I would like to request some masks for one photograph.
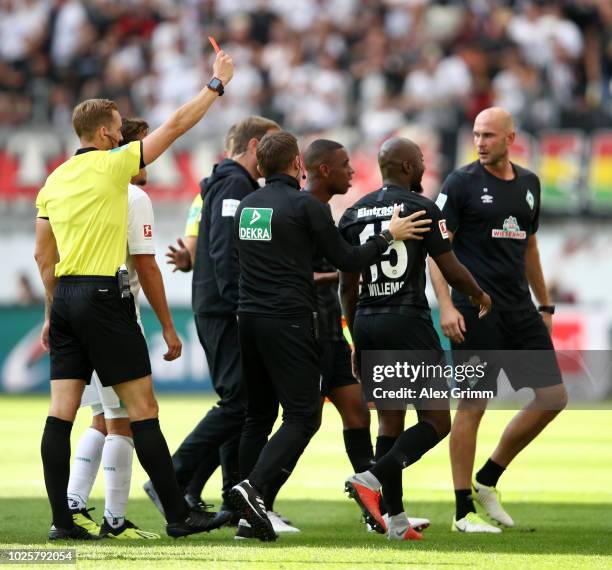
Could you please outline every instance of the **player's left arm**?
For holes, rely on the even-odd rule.
[[[339,279],[338,272],[314,272],[314,281],[316,286],[328,284],[338,283]]]
[[[163,358],[168,361],[172,361],[181,356],[182,348],[182,344],[176,331],[168,305],[161,272],[153,254],[134,254],[133,259],[134,265],[143,291],[146,297],[154,311],[162,327],[162,334],[168,349]]]
[[[525,256],[525,269],[528,282],[537,300],[540,305],[550,305],[551,303],[541,264],[536,234],[532,234],[528,239],[527,249]],[[541,311],[542,318],[549,332],[552,332],[552,315]]]
[[[59,254],[57,248],[56,240],[49,220],[44,218],[37,218],[36,223],[35,252],[34,256],[45,288],[45,321],[41,333],[41,344],[46,351],[49,351],[48,336],[50,312],[53,299],[53,295],[57,280],[55,276],[55,267],[59,259]]]
[[[356,273],[340,272],[339,283],[340,298],[343,312],[351,335],[353,334],[353,328],[359,292],[359,287],[360,273]],[[353,347],[351,357],[352,371],[355,378],[359,379],[359,371],[356,362],[355,350]]]
[[[143,291],[155,313],[162,327],[162,335],[167,345],[168,349],[164,355],[164,359],[170,361],[180,357],[182,349],[182,345],[175,328],[170,310],[168,306],[162,275],[156,260],[153,240],[154,230],[154,215],[151,201],[148,195],[143,192],[132,201],[128,202],[128,229],[127,240],[128,250],[131,256]]]
[[[352,336],[353,331],[353,327],[359,292],[360,273],[340,272],[339,283],[339,289],[340,297],[343,313],[346,319],[349,330]]]

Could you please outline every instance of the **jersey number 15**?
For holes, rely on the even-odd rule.
[[[399,279],[403,277],[408,265],[408,256],[407,249],[403,241],[394,241],[385,252],[383,258],[375,264],[370,266],[371,281],[373,283],[379,280],[380,272],[388,279]],[[373,236],[389,228],[390,220],[384,220],[382,223],[378,222],[367,224],[359,235],[360,243],[364,244]],[[376,225],[380,225],[380,229],[376,231]]]

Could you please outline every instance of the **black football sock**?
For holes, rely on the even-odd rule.
[[[426,421],[421,421],[416,424],[402,433],[397,439],[392,449],[373,466],[370,471],[383,485],[392,474],[416,462],[426,452],[432,448],[440,441],[440,437],[432,424]]]
[[[369,428],[344,429],[343,435],[346,452],[353,469],[355,473],[359,473],[368,470],[372,465],[374,453],[373,452],[371,437]]]
[[[53,416],[48,416],[43,433],[41,444],[41,454],[43,465],[45,484],[52,512],[53,524],[56,528],[68,529],[72,527],[74,523],[66,501],[70,467],[70,436],[73,423]]]
[[[390,510],[401,512],[403,492],[402,487],[402,475],[400,470],[392,475],[390,481],[385,481],[385,485],[382,488],[382,495],[380,503],[380,508],[381,514],[387,513],[389,508],[386,503],[392,505]],[[376,451],[375,460],[378,461],[388,453],[393,447],[398,437],[386,436],[378,436],[376,442]]]
[[[499,479],[505,470],[506,469],[489,458],[485,464],[477,473],[475,478],[477,482],[485,486],[494,487],[497,485]]]
[[[458,521],[466,516],[469,512],[477,512],[473,500],[472,493],[471,489],[455,489],[456,513],[456,521]]]
[[[188,513],[188,509],[178,485],[166,441],[161,431],[158,419],[154,418],[131,422],[135,450],[140,463],[148,475],[163,506],[167,522],[172,523],[179,522],[185,519]]]

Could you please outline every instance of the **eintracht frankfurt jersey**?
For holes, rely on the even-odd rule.
[[[359,313],[365,314],[391,312],[415,316],[429,317],[429,308],[425,292],[426,277],[425,272],[427,255],[434,257],[452,251],[442,214],[435,204],[426,197],[397,186],[390,185],[366,195],[345,212],[339,224],[339,228],[347,240],[354,245],[363,243],[389,226],[395,204],[402,208],[401,216],[407,216],[419,210],[426,210],[424,217],[432,219],[430,231],[424,234],[424,240],[394,241],[388,248],[381,261],[371,265],[362,272],[362,284],[357,309]]]

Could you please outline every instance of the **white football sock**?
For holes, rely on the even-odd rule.
[[[68,504],[71,509],[86,509],[89,496],[95,481],[99,466],[105,441],[105,436],[99,431],[90,427],[82,435],[77,445],[71,470],[67,492]]]
[[[392,528],[396,530],[401,530],[406,531],[409,525],[408,517],[404,511],[395,515],[389,517],[389,528]]]
[[[367,471],[360,473],[356,474],[355,477],[359,480],[366,486],[375,491],[379,491],[382,485],[378,479],[369,471]]]
[[[102,458],[105,481],[105,504],[104,517],[113,528],[119,528],[124,522],[131,481],[134,444],[132,438],[114,434],[109,434],[106,438]]]

